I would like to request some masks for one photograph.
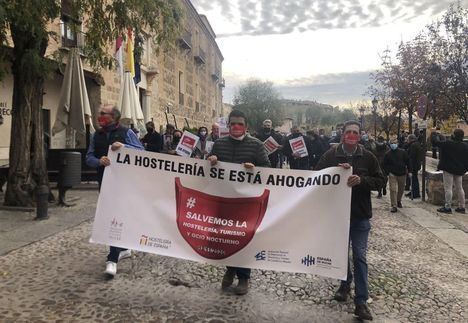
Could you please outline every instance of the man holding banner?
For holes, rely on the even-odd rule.
[[[113,152],[124,146],[137,149],[144,150],[144,148],[135,134],[132,130],[119,124],[121,113],[115,106],[109,105],[104,105],[99,112],[98,122],[100,129],[93,134],[86,156],[86,164],[91,167],[96,168],[98,172],[98,177],[99,189],[101,186],[105,167],[110,166],[110,160],[107,156],[110,145]],[[110,251],[107,257],[106,268],[105,273],[110,276],[115,276],[117,269],[117,264],[120,259],[131,256],[130,250],[116,247],[110,245]]]
[[[368,297],[368,269],[366,257],[369,231],[371,227],[369,219],[372,217],[371,190],[378,190],[383,187],[385,180],[376,157],[362,146],[358,144],[360,139],[360,124],[356,121],[347,121],[344,126],[342,142],[331,149],[324,154],[316,166],[316,170],[320,170],[329,167],[340,166],[346,169],[353,168],[353,174],[348,180],[348,186],[352,187],[351,204],[350,235],[350,242],[352,246],[352,250],[355,284],[355,299],[354,297],[355,309],[354,313],[359,319],[366,320],[372,320],[372,316],[366,304]],[[334,298],[338,301],[346,301],[350,291],[350,287],[353,277],[349,262],[347,280],[342,282]]]
[[[229,115],[228,121],[229,131],[229,136],[218,139],[214,144],[210,155],[208,159],[211,163],[211,165],[215,165],[218,161],[243,164],[245,168],[251,169],[256,166],[263,167],[269,167],[270,163],[268,156],[262,142],[246,134],[247,128],[247,121],[245,116],[241,111],[233,110]],[[238,284],[234,290],[237,295],[245,295],[248,291],[251,268],[228,267],[222,281],[222,289],[225,290],[231,286],[236,275],[239,279]]]

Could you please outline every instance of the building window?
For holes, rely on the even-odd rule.
[[[77,47],[81,45],[79,39],[79,33],[81,30],[81,21],[73,17],[71,4],[71,0],[61,0],[61,17],[60,21],[62,44],[63,47]]]

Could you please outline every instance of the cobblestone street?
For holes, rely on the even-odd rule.
[[[351,300],[343,305],[331,300],[338,281],[309,275],[253,270],[251,291],[244,298],[221,292],[219,287],[223,272],[222,268],[143,253],[134,253],[133,258],[120,261],[118,276],[110,281],[102,274],[107,247],[88,243],[92,222],[87,221],[75,227],[58,233],[43,240],[20,248],[0,257],[0,322],[245,322],[353,322],[352,312],[354,308]],[[390,214],[385,200],[376,200],[368,257],[370,278],[370,305],[376,322],[466,322],[468,318],[468,259],[402,213]]]

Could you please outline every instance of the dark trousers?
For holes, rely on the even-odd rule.
[[[243,278],[244,279],[250,279],[251,270],[250,268],[232,267],[227,267],[227,269],[234,269],[236,272],[236,274],[239,279]]]
[[[107,257],[107,261],[112,261],[110,262],[118,263],[119,255],[121,251],[123,251],[127,250],[127,249],[111,246],[110,247],[110,251]]]
[[[368,268],[366,256],[367,252],[368,238],[369,232],[371,227],[368,219],[352,219],[350,223],[350,241],[352,252],[353,271],[351,270],[351,266],[350,259],[348,259],[348,269],[347,280],[341,282],[342,287],[349,287],[353,279],[353,273],[354,270],[355,292],[355,296],[354,303],[357,305],[365,304],[368,298]]]
[[[123,251],[127,250],[127,249],[111,246],[110,247],[110,251],[107,257],[107,261],[112,261],[110,262],[118,263],[119,255],[121,251]],[[99,191],[100,190],[102,182],[102,178],[101,176],[98,180],[99,187]]]
[[[412,172],[411,181],[411,187],[413,198],[419,198],[421,197],[420,190],[418,175],[418,171],[414,171]]]

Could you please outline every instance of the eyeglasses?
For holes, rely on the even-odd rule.
[[[113,113],[103,112],[105,111],[100,111],[100,114],[101,116],[106,115],[113,115]]]
[[[230,122],[229,124],[232,126],[237,125],[244,126],[245,124],[244,123],[236,122]]]

